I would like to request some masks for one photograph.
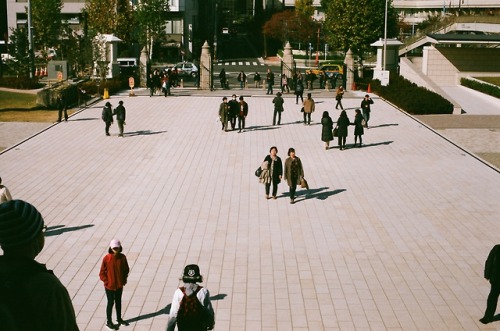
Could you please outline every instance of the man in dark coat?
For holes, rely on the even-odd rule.
[[[239,109],[239,104],[237,100],[237,96],[234,94],[233,93],[232,98],[228,103],[230,109],[229,112],[229,120],[231,125],[231,129],[234,130],[236,126],[236,120],[238,115]]]
[[[103,106],[102,115],[102,119],[105,123],[105,132],[106,136],[110,136],[109,131],[109,129],[111,125],[113,122],[113,114],[111,108],[111,104],[108,102],[107,101],[104,107]]]
[[[240,95],[239,99],[239,103],[238,122],[238,126],[239,132],[242,132],[243,129],[245,129],[245,121],[246,117],[248,114],[248,104],[244,101],[244,97]]]
[[[276,117],[278,117],[278,119],[277,124],[280,125],[281,117],[281,113],[282,113],[284,109],[283,104],[284,104],[284,100],[281,95],[283,95],[279,92],[278,92],[273,100],[274,108],[273,125],[276,125]]]
[[[480,323],[487,324],[494,320],[494,316],[496,309],[498,300],[500,293],[500,244],[496,244],[491,250],[485,263],[484,278],[490,282],[491,286],[490,292],[487,299],[487,307],[483,318],[480,319]]]
[[[123,106],[123,101],[119,101],[119,106],[115,108],[113,115],[116,115],[116,117],[120,133],[119,134],[120,137],[123,137],[124,125],[125,125],[126,111],[124,107]]]
[[[58,121],[56,122],[61,122],[63,113],[64,113],[64,118],[66,122],[68,120],[67,107],[67,102],[65,97],[63,93],[61,93],[61,94],[58,98]]]
[[[370,115],[371,109],[370,105],[374,103],[373,101],[367,93],[361,103],[362,114],[365,121],[365,127],[368,128],[368,122],[370,118]]]
[[[274,77],[274,73],[272,72],[270,68],[268,68],[266,77],[267,89],[267,93],[265,94],[272,95],[273,93]]]

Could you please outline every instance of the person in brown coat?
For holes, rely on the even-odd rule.
[[[290,188],[290,203],[293,204],[295,203],[295,196],[297,184],[299,184],[301,180],[304,176],[304,173],[301,161],[295,154],[295,148],[289,148],[288,153],[288,157],[285,162],[285,166],[284,177],[288,184]]]
[[[310,125],[311,119],[311,115],[315,110],[315,103],[311,96],[311,92],[307,94],[307,98],[303,103],[304,112],[303,114],[304,120],[304,124],[306,125]]]

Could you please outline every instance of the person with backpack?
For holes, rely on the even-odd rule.
[[[108,252],[103,258],[99,274],[100,279],[104,284],[107,299],[106,316],[107,318],[106,327],[111,330],[118,330],[120,325],[130,325],[125,321],[123,320],[121,312],[123,287],[126,285],[129,272],[130,271],[126,256],[121,253],[123,249],[120,240],[114,239],[109,243]],[[118,325],[113,324],[112,319],[112,314],[113,306],[117,307],[116,308],[117,321]]]
[[[111,109],[112,105],[108,102],[107,101],[104,107],[103,106],[102,115],[102,119],[105,123],[105,132],[106,136],[110,136],[109,129],[111,125],[113,122],[113,114]]]
[[[59,331],[78,331],[74,309],[68,291],[52,271],[47,269],[45,265],[39,263],[34,260],[44,247],[46,227],[42,216],[34,206],[22,200],[11,200],[0,204],[0,245],[4,253],[0,257],[0,330]]]
[[[176,324],[179,331],[200,331],[213,330],[215,324],[214,311],[210,299],[209,290],[197,284],[204,280],[200,272],[199,266],[195,264],[185,266],[182,278],[184,285],[178,288],[174,293],[170,310],[169,320],[167,326],[167,331],[174,331]]]

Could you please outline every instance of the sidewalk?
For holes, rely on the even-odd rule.
[[[15,198],[27,199],[41,210],[49,229],[44,250],[37,260],[51,267],[70,291],[81,330],[104,330],[106,301],[102,284],[98,280],[99,265],[111,238],[120,238],[132,270],[124,294],[124,318],[131,322],[120,330],[164,330],[170,302],[185,263],[198,263],[214,303],[217,331],[242,330],[494,330],[498,322],[485,326],[478,322],[485,308],[489,285],[482,277],[484,261],[493,244],[498,243],[500,204],[500,172],[381,100],[375,98],[370,125],[363,138],[364,148],[323,149],[319,121],[323,111],[328,110],[335,121],[338,115],[332,93],[313,91],[317,106],[312,125],[304,127],[296,100],[285,94],[285,110],[281,126],[272,126],[272,96],[243,91],[250,108],[246,132],[222,132],[216,119],[221,97],[239,90],[204,92],[185,90],[180,97],[117,96],[107,100],[116,106],[121,99],[128,112],[125,138],[118,137],[116,124],[111,129],[112,137],[106,137],[100,115],[104,100],[0,155],[1,177]],[[287,184],[280,184],[278,200],[264,200],[264,188],[253,174],[273,144],[284,162],[287,149],[294,146],[303,163],[310,190],[298,190],[297,204],[289,205]],[[343,100],[351,121],[364,93],[355,92]],[[348,148],[354,140],[351,127]]]

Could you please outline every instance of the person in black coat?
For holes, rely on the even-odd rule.
[[[325,141],[325,150],[328,150],[330,141],[333,140],[333,131],[332,133],[333,127],[333,122],[330,116],[329,115],[328,111],[324,111],[322,117],[321,121],[322,127],[322,134],[321,138],[324,143]]]
[[[272,101],[274,105],[273,125],[276,125],[276,118],[278,118],[277,123],[279,125],[280,125],[281,119],[281,114],[284,110],[283,103],[284,105],[284,100],[281,95],[282,95],[281,92],[277,92],[276,96]]]
[[[355,117],[353,125],[355,126],[354,133],[355,137],[355,141],[354,145],[356,148],[358,136],[360,141],[359,145],[361,148],[362,143],[362,136],[364,133],[364,129],[362,124],[363,118],[360,109],[356,109],[355,112]]]
[[[108,102],[107,101],[104,107],[103,106],[102,115],[102,119],[105,123],[105,132],[106,136],[110,136],[109,129],[111,125],[113,122],[113,114],[111,108],[112,107],[110,103]]]
[[[368,122],[370,118],[370,115],[371,109],[370,105],[374,103],[373,101],[367,93],[361,103],[361,106],[362,112],[365,122],[365,127],[368,128]]]
[[[238,116],[239,110],[239,103],[235,94],[234,95],[233,93],[232,98],[228,103],[230,109],[229,114],[229,120],[231,125],[231,129],[234,130],[236,126],[236,120]]]
[[[265,195],[266,199],[270,199],[270,196],[269,196],[271,184],[272,184],[272,198],[275,199],[277,198],[277,193],[278,185],[281,181],[283,173],[283,169],[282,162],[279,156],[277,156],[278,151],[277,147],[274,146],[270,148],[270,154],[266,156],[264,160],[267,164],[267,169],[269,172],[269,176],[264,180],[265,188]]]
[[[125,109],[123,106],[123,101],[119,101],[119,106],[115,108],[113,115],[116,115],[116,117],[120,133],[119,134],[120,137],[123,137],[124,125],[125,125],[126,113]]]
[[[337,121],[338,133],[338,143],[340,150],[341,150],[345,149],[346,139],[346,138],[348,134],[348,126],[350,125],[350,121],[347,115],[345,110],[342,110],[342,111]]]
[[[484,274],[484,278],[490,282],[491,286],[490,292],[487,299],[487,307],[483,318],[480,319],[480,323],[487,324],[494,320],[494,316],[496,309],[498,300],[500,293],[500,244],[496,244],[491,250],[485,263]]]
[[[56,122],[61,122],[63,113],[64,113],[64,118],[66,122],[68,120],[67,107],[67,102],[65,97],[63,93],[61,93],[61,94],[58,98],[58,121]]]

